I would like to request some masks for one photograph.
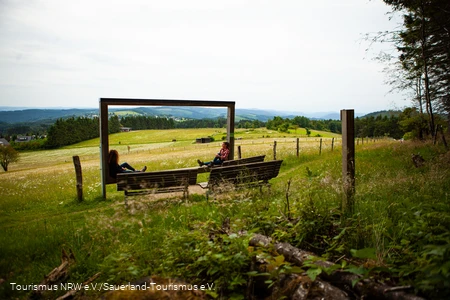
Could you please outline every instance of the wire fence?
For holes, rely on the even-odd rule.
[[[300,155],[305,152],[316,152],[320,155],[325,152],[330,151],[336,151],[342,147],[342,138],[308,138],[303,138],[254,139],[241,139],[235,140],[234,157],[236,159],[261,154],[269,154],[275,158],[287,155]],[[151,144],[127,145],[119,146],[122,154],[136,154],[144,152],[148,154],[168,154],[178,152],[185,152],[193,154],[212,153],[216,153],[221,147],[222,141],[215,141],[208,143],[196,143],[188,144],[178,141]],[[355,139],[355,146],[371,143],[375,143],[383,138],[359,138]]]

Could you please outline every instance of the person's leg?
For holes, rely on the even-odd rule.
[[[214,160],[212,161],[204,162],[200,160],[197,160],[198,164],[201,166],[219,165],[223,164],[222,163],[222,159],[221,161],[220,158],[214,158]]]
[[[213,161],[212,163],[215,165],[221,165],[222,164],[222,160],[220,158],[216,157]]]
[[[130,165],[126,162],[125,162],[120,165],[120,166],[129,170],[134,171],[136,170]]]

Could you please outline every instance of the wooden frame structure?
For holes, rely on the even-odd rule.
[[[108,162],[109,145],[108,126],[108,121],[109,117],[108,108],[110,106],[185,106],[208,107],[227,107],[227,140],[230,144],[230,150],[229,159],[234,159],[234,145],[235,101],[219,101],[197,100],[180,100],[158,99],[139,99],[117,98],[100,98],[99,104],[100,106],[100,156],[101,172],[102,194],[103,198],[106,198],[106,184],[116,183],[116,181],[109,177]]]

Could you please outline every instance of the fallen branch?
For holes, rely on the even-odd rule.
[[[370,279],[363,279],[358,275],[348,272],[340,270],[336,270],[330,274],[323,272],[319,275],[320,279],[331,283],[347,292],[356,294],[358,297],[366,299],[371,298],[392,300],[396,299],[413,300],[423,300],[423,298],[404,292],[404,290],[383,284]],[[286,260],[298,266],[302,267],[305,262],[313,260],[318,257],[314,254],[310,252],[304,251],[293,246],[288,243],[275,243],[274,241],[273,246],[277,253],[283,255]],[[272,243],[272,239],[264,235],[256,234],[249,242],[250,246],[268,247]],[[313,262],[320,268],[329,268],[335,265],[334,263],[328,261],[318,260]]]
[[[75,258],[73,252],[69,248],[69,254],[62,248],[61,265],[53,269],[49,274],[45,276],[43,281],[38,285],[39,288],[32,291],[30,298],[36,299],[42,297],[42,295],[47,289],[45,287],[64,281],[68,275],[68,270],[70,265],[75,262]],[[42,290],[40,287],[44,287],[42,288]]]
[[[279,284],[272,290],[271,299],[279,299],[284,298],[300,300],[317,299],[324,299],[343,300],[352,299],[344,291],[323,280],[319,279],[312,281],[309,277],[295,274],[288,274],[290,275],[281,274],[279,280]]]

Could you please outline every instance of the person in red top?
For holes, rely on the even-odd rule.
[[[204,162],[198,159],[197,161],[200,166],[207,166],[216,165],[220,165],[224,162],[222,161],[228,160],[228,157],[230,152],[229,147],[229,143],[227,142],[223,142],[222,147],[213,160],[208,162]]]

